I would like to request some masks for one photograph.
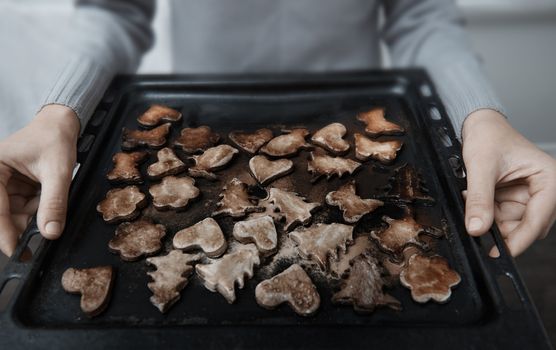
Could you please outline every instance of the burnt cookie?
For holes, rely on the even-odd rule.
[[[128,187],[112,189],[107,192],[105,199],[98,204],[96,208],[103,218],[108,223],[114,223],[123,221],[132,220],[140,214],[141,209],[145,207],[147,203],[146,195],[141,192],[137,186],[126,186]]]
[[[393,219],[387,216],[383,216],[383,221],[387,222],[387,227],[379,230],[375,230],[371,231],[371,235],[377,242],[379,247],[386,252],[395,256],[399,256],[407,245],[413,245],[423,249],[427,246],[419,239],[419,235],[427,233],[429,235],[439,238],[440,232],[436,232],[435,230],[430,230],[419,224],[415,221],[411,214],[408,214],[401,219]]]
[[[386,196],[394,200],[404,203],[417,203],[427,205],[431,205],[434,203],[434,199],[428,194],[428,190],[425,185],[420,175],[414,167],[406,164],[396,169],[393,177],[389,179],[389,184],[386,189]]]
[[[118,152],[113,156],[112,160],[114,164],[114,168],[107,174],[107,178],[110,182],[115,183],[137,184],[142,183],[141,173],[137,166],[148,156],[147,152],[131,152],[133,153]]]
[[[134,261],[139,259],[144,256],[150,256],[156,254],[161,250],[162,246],[161,240],[166,235],[166,228],[160,224],[155,224],[146,219],[143,219],[132,222],[126,222],[119,225],[116,230],[115,235],[108,243],[109,250],[114,253],[119,254],[122,260],[127,261]]]
[[[399,135],[405,132],[404,128],[399,125],[389,121],[385,117],[385,108],[377,107],[379,108],[373,108],[369,110],[364,112],[358,113],[357,119],[362,122],[366,125],[365,132],[372,137],[377,137],[381,135]]]
[[[260,155],[256,155],[249,160],[249,167],[250,171],[253,176],[260,184],[264,186],[268,184],[278,178],[286,175],[292,172],[294,165],[291,160],[287,159],[270,160],[264,156]]]
[[[145,146],[155,149],[163,147],[166,143],[168,135],[170,131],[171,125],[170,123],[165,123],[155,128],[148,130],[131,130],[123,127],[122,135],[122,139],[123,139],[121,147],[125,150],[130,150],[134,149],[138,147]]]
[[[278,241],[277,233],[273,218],[267,215],[238,222],[234,224],[233,231],[233,235],[235,239],[244,244],[253,243],[257,246],[262,255],[266,256],[273,253],[276,250]]]
[[[365,215],[375,210],[379,207],[385,205],[382,201],[371,199],[363,199],[356,194],[356,187],[355,180],[353,180],[342,186],[337,190],[328,193],[325,198],[327,204],[333,206],[338,206],[342,212],[344,220],[349,223],[356,223]]]
[[[192,273],[194,269],[191,265],[202,258],[201,254],[185,254],[178,250],[172,250],[170,253],[164,256],[151,257],[146,259],[147,264],[156,267],[156,270],[147,272],[152,279],[147,285],[153,294],[150,298],[151,303],[158,308],[161,313],[167,312],[172,305],[179,300],[181,291],[185,288],[188,283],[188,276]]]
[[[153,200],[153,205],[156,209],[161,210],[173,209],[176,210],[185,208],[190,202],[192,200],[198,197],[200,193],[199,189],[195,185],[195,180],[187,176],[181,177],[167,176],[162,179],[161,183],[153,185],[149,188],[149,192]]]
[[[235,284],[240,289],[244,288],[245,278],[249,279],[253,277],[253,269],[260,264],[259,253],[255,244],[248,244],[246,245],[237,245],[234,250],[215,260],[208,264],[200,264],[196,265],[196,272],[206,288],[213,292],[219,292],[230,304],[234,302],[236,298],[235,291]]]
[[[137,118],[138,123],[142,126],[147,127],[153,127],[158,125],[164,122],[176,122],[181,120],[182,116],[181,112],[166,106],[158,104],[153,104],[150,108]]]
[[[378,307],[388,307],[395,310],[401,310],[401,303],[389,294],[385,294],[383,290],[385,285],[383,278],[383,273],[377,260],[367,252],[356,257],[352,260],[346,276],[342,282],[339,291],[332,296],[332,302],[336,304],[341,304],[352,305],[355,311],[361,313],[371,313]]]
[[[215,220],[211,218],[205,218],[205,219],[191,226],[181,230],[176,233],[173,239],[173,244],[174,248],[186,251],[200,249],[209,257],[214,258],[223,254],[227,248],[227,243],[221,228]]]
[[[356,257],[368,251],[374,252],[376,249],[371,241],[367,235],[363,235],[355,238],[352,245],[348,246],[346,251],[340,251],[337,259],[330,259],[330,270],[332,274],[338,277],[343,276],[346,271],[350,268],[350,262]]]
[[[348,133],[346,128],[343,124],[335,122],[328,125],[315,132],[311,139],[313,143],[329,151],[334,154],[339,155],[345,154],[349,150],[350,146],[348,142],[342,138]]]
[[[446,259],[438,255],[429,257],[419,254],[415,254],[410,257],[407,265],[400,273],[400,281],[402,285],[410,289],[413,300],[419,303],[425,303],[431,300],[440,303],[444,303],[448,301],[451,295],[451,288],[456,286],[461,282],[461,278],[459,274],[450,267]]]
[[[189,175],[193,177],[200,177],[215,181],[216,175],[212,172],[221,169],[226,166],[239,151],[236,149],[228,145],[220,145],[208,149],[200,155],[196,155],[192,157],[195,164],[194,166],[189,168]]]
[[[353,239],[353,226],[336,223],[328,224],[319,223],[308,228],[302,227],[295,230],[288,235],[297,245],[297,249],[300,256],[306,259],[315,261],[322,270],[327,270],[329,265],[327,260],[330,258],[334,260],[338,259],[338,251],[346,252],[346,243],[350,243]]]
[[[357,133],[354,134],[355,144],[355,154],[356,158],[362,161],[365,161],[371,158],[385,164],[391,164],[396,158],[398,153],[403,146],[403,142],[399,140],[385,141],[374,141],[361,134]]]
[[[213,146],[217,144],[220,139],[219,134],[213,132],[211,128],[207,126],[200,126],[196,128],[185,128],[181,130],[180,135],[174,142],[174,146],[180,148],[185,152],[191,154],[204,151]]]
[[[274,211],[279,211],[279,218],[285,218],[284,230],[288,231],[296,225],[299,224],[304,225],[309,223],[312,217],[312,212],[320,206],[320,203],[307,203],[304,197],[299,196],[297,193],[285,191],[277,188],[270,188],[268,192],[268,196],[266,200],[274,207]]]
[[[93,317],[104,311],[109,302],[113,281],[115,276],[111,266],[98,266],[100,267],[87,268],[83,269],[69,268],[62,275],[61,283],[64,290],[69,293],[81,295],[80,306],[81,310],[89,317]]]
[[[290,131],[286,131],[287,133],[280,135],[274,138],[261,148],[260,152],[273,157],[281,157],[292,156],[298,153],[302,149],[309,149],[313,147],[304,140],[310,134],[308,130],[303,128],[297,128]]]
[[[176,175],[182,172],[186,169],[185,163],[179,158],[176,155],[172,149],[166,147],[162,149],[157,152],[158,161],[148,166],[147,171],[147,175],[152,179],[159,179],[166,176],[172,175]]]
[[[327,180],[334,176],[341,177],[346,174],[353,174],[361,165],[361,163],[346,158],[329,156],[324,154],[318,154],[311,152],[309,157],[308,166],[308,172],[312,174],[313,177],[312,182],[318,180],[321,176],[325,176]]]
[[[255,154],[259,149],[273,138],[273,132],[269,129],[263,128],[250,133],[248,132],[234,131],[229,134],[229,138],[233,143],[246,152],[250,154]]]
[[[320,296],[314,284],[302,267],[297,264],[293,264],[281,273],[267,280],[260,282],[255,289],[255,297],[257,302],[262,308],[273,309],[283,303],[287,303],[292,308],[294,312],[301,316],[311,316],[317,311],[320,305]]]
[[[247,191],[247,185],[238,179],[234,177],[224,188],[222,193],[219,196],[220,200],[217,204],[217,209],[213,214],[213,216],[222,215],[226,215],[235,218],[240,218],[251,212],[259,211],[263,208],[258,207],[251,199]]]

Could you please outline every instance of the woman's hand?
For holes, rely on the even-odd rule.
[[[76,144],[80,127],[79,120],[71,109],[58,105],[50,105],[44,107],[32,122],[22,129],[0,142],[0,250],[9,256],[13,253],[19,236],[25,228],[38,207],[37,220],[38,228],[46,239],[57,239],[63,231],[66,217],[68,192],[76,159]]]
[[[494,220],[497,224],[510,252],[514,256],[519,255],[536,240],[545,237],[556,218],[556,160],[539,149],[511,127],[504,117],[494,110],[484,109],[472,113],[465,121],[462,132],[463,146],[463,156],[467,171],[467,183],[465,224],[470,235],[477,236],[487,233]],[[496,256],[500,253],[494,246],[489,255]]]

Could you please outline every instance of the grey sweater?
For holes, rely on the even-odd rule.
[[[482,71],[480,63],[468,44],[463,27],[461,14],[452,0],[174,0],[171,4],[172,59],[174,71],[181,73],[223,73],[304,71],[311,72],[378,68],[383,66],[379,43],[384,42],[389,50],[392,67],[424,67],[435,82],[456,130],[460,130],[466,116],[480,108],[490,108],[503,113],[503,109]],[[150,24],[155,10],[155,0],[82,0],[77,3],[72,26],[72,37],[66,64],[42,104],[61,104],[71,107],[79,116],[83,129],[110,82],[117,73],[133,73],[139,65],[142,54],[152,45],[153,35]],[[384,20],[380,21],[382,11]]]

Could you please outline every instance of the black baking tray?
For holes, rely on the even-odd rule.
[[[422,70],[394,70],[325,74],[226,76],[122,76],[115,80],[94,113],[78,144],[79,169],[72,184],[66,230],[58,241],[42,241],[30,261],[22,262],[20,257],[31,238],[39,234],[34,222],[29,226],[0,278],[0,290],[9,281],[17,281],[15,292],[0,316],[0,348],[111,348],[151,348],[157,346],[188,348],[346,348],[371,348],[375,346],[412,349],[448,347],[455,349],[486,348],[497,349],[552,348],[536,310],[496,228],[481,239],[469,237],[464,228],[461,192],[465,187],[465,170],[461,161],[461,147],[432,83]],[[233,130],[251,130],[269,126],[277,134],[280,129],[302,126],[313,131],[333,121],[340,121],[347,126],[350,134],[362,131],[362,125],[354,119],[356,112],[375,106],[386,107],[388,118],[405,126],[404,148],[393,166],[380,166],[369,162],[355,175],[361,195],[380,197],[396,167],[407,163],[419,170],[435,202],[432,206],[415,206],[416,219],[427,226],[446,227],[446,237],[436,243],[434,249],[449,260],[452,267],[462,275],[462,281],[447,304],[418,304],[412,301],[408,290],[399,286],[388,291],[403,303],[403,312],[381,309],[370,315],[356,315],[350,307],[337,307],[330,303],[330,291],[318,276],[313,276],[322,298],[320,311],[312,318],[299,318],[286,305],[270,312],[257,306],[253,296],[254,287],[261,280],[286,267],[277,263],[273,271],[262,269],[237,292],[238,300],[231,306],[218,294],[207,291],[196,278],[191,278],[178,303],[164,316],[150,304],[145,261],[124,262],[108,251],[107,244],[116,226],[105,224],[94,208],[111,186],[104,177],[112,166],[111,157],[120,147],[122,127],[137,128],[136,117],[152,103],[161,103],[181,110],[185,117],[181,125],[173,127],[172,138],[185,126],[209,125],[223,136]],[[108,264],[115,266],[117,276],[108,310],[91,320],[80,312],[78,297],[65,293],[60,286],[61,275],[67,267],[85,267]],[[204,197],[182,213],[160,212],[148,207],[143,214],[167,225],[169,233],[165,238],[165,250],[170,249],[173,233],[205,217],[214,208],[220,188],[232,177],[248,178],[245,166],[248,156],[242,152],[226,171],[219,172],[220,181],[197,180]],[[347,179],[321,180],[311,186],[310,175],[302,168],[308,153],[303,151],[296,159],[296,181],[283,180],[312,201],[321,200],[326,191],[337,187]],[[393,203],[389,203],[362,222],[355,231],[368,230],[379,225],[381,213],[399,217],[401,210]],[[337,212],[326,208],[315,221],[336,221]],[[496,244],[502,252],[499,258],[488,258],[489,244]],[[218,219],[224,230],[229,236],[232,220]],[[152,153],[142,170],[155,159]],[[150,181],[140,186],[146,194]]]

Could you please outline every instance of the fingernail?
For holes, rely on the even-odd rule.
[[[468,225],[468,229],[470,232],[474,232],[479,230],[481,229],[483,225],[483,221],[480,218],[474,217],[470,219]]]
[[[52,222],[48,222],[45,227],[46,234],[50,236],[55,236],[59,235],[61,230],[61,226],[60,222],[54,221],[50,221]]]

